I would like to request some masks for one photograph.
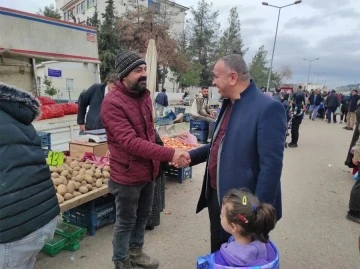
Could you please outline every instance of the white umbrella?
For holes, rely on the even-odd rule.
[[[155,41],[154,39],[150,39],[148,45],[146,54],[145,59],[145,61],[147,65],[147,87],[150,92],[153,103],[154,105],[154,96],[156,88],[157,78],[157,53]],[[155,114],[155,108],[153,107],[154,116]]]

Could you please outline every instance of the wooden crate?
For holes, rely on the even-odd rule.
[[[76,160],[80,160],[83,156],[85,152],[89,152],[94,154],[96,156],[101,156],[99,157],[105,156],[108,149],[108,144],[106,143],[96,143],[88,142],[82,143],[74,142],[70,142],[69,149],[70,147],[70,156]]]

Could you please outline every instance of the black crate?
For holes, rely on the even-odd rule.
[[[191,121],[190,119],[190,130],[194,130],[192,129],[204,131],[209,129],[209,125],[206,121],[202,120],[196,120],[192,119]]]
[[[165,176],[178,179],[179,183],[182,183],[184,179],[187,179],[192,177],[192,167],[179,168],[173,167],[175,166],[170,166],[168,170],[165,172]]]
[[[207,131],[202,131],[194,129],[190,130],[190,133],[194,135],[200,143],[206,143],[208,138],[208,131],[206,130]]]
[[[96,234],[96,229],[110,223],[114,223],[116,218],[116,211],[115,200],[113,195],[110,194],[106,196],[98,198],[82,205],[64,212],[62,216],[64,221],[69,222],[78,226],[82,227],[87,228],[88,234],[92,236]]]
[[[40,137],[41,141],[41,147],[45,150],[51,150],[51,133],[39,132],[37,132],[37,135]],[[46,156],[47,158],[47,155]]]

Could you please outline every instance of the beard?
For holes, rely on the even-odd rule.
[[[146,85],[147,87],[146,82],[147,78],[144,76],[143,76],[139,78],[136,83],[132,86],[132,90],[136,92],[144,92],[142,91],[146,90]]]

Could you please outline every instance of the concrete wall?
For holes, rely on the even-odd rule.
[[[97,75],[96,70],[96,65],[90,63],[86,64],[82,63],[64,62],[56,62],[52,61],[50,62],[44,62],[36,67],[36,76],[38,80],[41,80],[41,85],[40,89],[41,95],[45,95],[44,93],[45,87],[42,83],[45,76],[48,76],[48,70],[49,68],[57,70],[61,70],[61,77],[49,77],[53,82],[54,87],[59,90],[59,94],[53,98],[72,100],[77,100],[81,92],[85,89],[87,89],[93,84],[100,81],[100,79]],[[73,91],[69,92],[66,88],[66,79],[73,79]]]

